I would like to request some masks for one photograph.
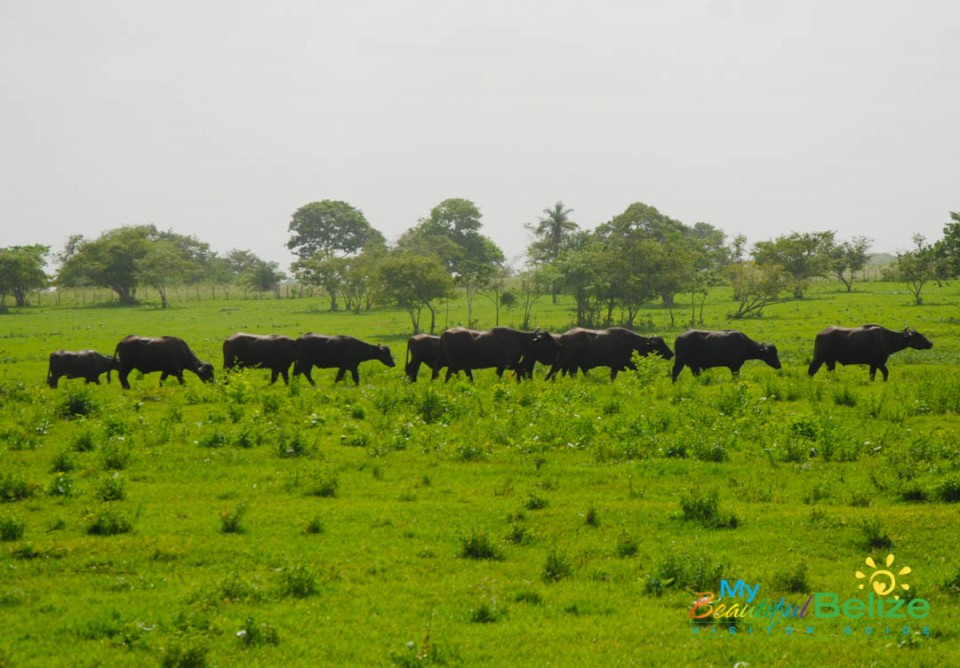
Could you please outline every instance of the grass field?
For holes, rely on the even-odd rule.
[[[848,294],[822,283],[804,300],[772,306],[759,320],[726,321],[726,290],[707,300],[706,328],[734,327],[779,347],[782,371],[750,361],[736,380],[723,368],[669,382],[669,361],[649,360],[611,383],[601,368],[584,378],[517,383],[480,370],[475,381],[407,383],[401,370],[409,320],[405,312],[327,313],[320,299],[173,302],[171,308],[70,305],[33,307],[0,315],[0,666],[402,665],[778,665],[960,666],[960,558],[956,549],[960,526],[960,287],[932,286],[918,308],[903,285],[870,282]],[[267,386],[268,371],[251,370],[222,381],[220,344],[234,333],[344,333],[391,346],[398,366],[363,363],[360,386],[333,383],[334,370],[316,371],[317,385]],[[158,375],[131,376],[132,390],[63,379],[57,391],[44,385],[51,350],[96,348],[105,353],[128,334],[181,336],[218,370],[218,383],[158,386]],[[856,325],[914,326],[935,343],[932,351],[903,351],[890,359],[890,382],[870,382],[864,366],[806,376],[814,334],[827,324]],[[738,581],[759,589],[754,600],[725,598],[758,616],[690,622],[694,596]],[[856,617],[879,570],[891,571],[912,618]],[[833,617],[782,618],[762,618],[779,600],[798,609],[814,594],[828,615],[830,600],[856,599]],[[671,344],[690,311],[680,306],[673,316],[659,306],[641,313],[645,334],[663,334]],[[571,304],[541,301],[533,324],[559,332],[571,325]],[[460,324],[466,309],[457,302],[441,314],[441,326]],[[477,300],[481,328],[494,324]],[[507,311],[500,324],[514,325],[520,317]]]

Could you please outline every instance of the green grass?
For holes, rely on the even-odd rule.
[[[953,545],[960,526],[960,455],[955,440],[960,426],[960,286],[930,287],[923,307],[914,307],[904,286],[860,283],[851,295],[823,283],[804,300],[770,307],[760,320],[727,321],[728,294],[718,289],[707,302],[706,328],[732,327],[779,346],[782,371],[751,361],[736,380],[723,368],[669,382],[669,362],[655,360],[611,383],[602,369],[587,378],[519,383],[478,370],[476,380],[409,384],[401,371],[408,318],[404,312],[326,313],[320,300],[176,301],[165,311],[149,305],[128,309],[61,302],[0,315],[0,665],[57,665],[68,655],[71,665],[735,665],[952,665],[960,662],[956,639],[960,562]],[[242,371],[225,383],[158,386],[157,374],[131,378],[132,390],[62,379],[58,391],[45,387],[46,359],[51,350],[95,348],[107,353],[127,334],[182,336],[200,357],[220,367],[220,343],[233,332],[349,334],[392,346],[397,368],[362,364],[360,387],[333,383],[334,370],[316,372],[317,385],[269,386],[267,371]],[[694,634],[687,613],[697,592],[718,591],[721,577],[760,585],[759,596],[794,602],[815,591],[862,597],[855,574],[871,555],[879,565],[889,552],[909,568],[910,596],[929,600],[931,615],[905,637],[868,623],[814,621],[814,637],[787,636],[781,624],[769,636],[760,625],[705,624]],[[905,351],[890,358],[890,382],[870,382],[863,366],[806,376],[814,334],[826,324],[854,325],[868,322],[915,327],[935,343],[930,351]],[[655,307],[640,315],[671,343],[690,310]],[[571,303],[541,300],[534,324],[559,332],[571,325]],[[441,311],[441,326],[460,324],[466,309],[457,301]],[[482,327],[491,314],[476,302]]]

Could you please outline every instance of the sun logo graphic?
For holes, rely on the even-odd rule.
[[[907,566],[901,568],[895,576],[891,569],[895,559],[894,554],[888,554],[885,559],[884,569],[880,569],[871,556],[865,559],[865,564],[875,570],[869,576],[860,571],[855,573],[857,579],[866,579],[867,581],[859,585],[859,589],[864,589],[868,583],[878,596],[887,596],[893,593],[898,586],[905,591],[910,590],[910,585],[906,583],[897,583],[897,576],[903,576],[911,573],[912,569]],[[899,594],[894,594],[893,599],[899,599]]]

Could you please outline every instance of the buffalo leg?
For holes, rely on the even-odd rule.
[[[808,368],[808,375],[812,377],[818,372],[824,361],[816,358],[811,362]]]
[[[676,360],[671,373],[673,383],[674,381],[675,383],[678,377],[685,365],[685,364],[679,360]]]
[[[356,366],[350,369],[350,371],[353,379],[355,383],[355,385],[359,386],[359,376],[358,369]]]
[[[346,372],[346,368],[341,366],[338,370],[335,380],[335,383],[342,381],[344,377]]]

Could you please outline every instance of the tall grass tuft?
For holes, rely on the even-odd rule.
[[[502,552],[485,532],[481,532],[473,531],[470,536],[461,538],[460,558],[479,560],[501,560],[504,558]]]
[[[680,501],[682,520],[695,522],[706,528],[716,529],[735,528],[739,525],[739,520],[735,514],[722,514],[719,509],[718,494],[716,489],[703,497],[696,493],[682,497]]]

